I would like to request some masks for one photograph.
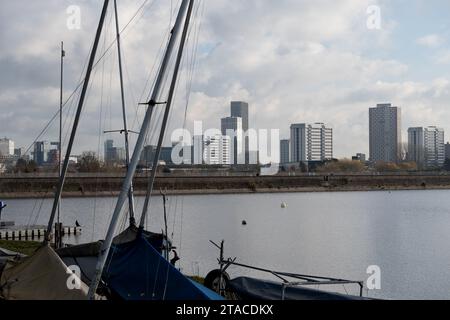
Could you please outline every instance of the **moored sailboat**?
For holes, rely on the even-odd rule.
[[[179,272],[156,248],[149,241],[145,235],[144,226],[152,193],[161,151],[175,90],[194,3],[194,0],[183,0],[180,7],[163,59],[153,90],[150,101],[144,104],[148,107],[127,172],[111,221],[105,241],[102,243],[95,274],[90,286],[89,297],[93,299],[101,279],[105,281],[107,287],[117,296],[123,299],[154,300],[219,300],[223,298],[210,290],[192,281]],[[122,244],[113,243],[118,220],[141,155],[154,109],[159,105],[165,105],[164,116],[159,136],[158,144],[148,185],[147,193],[136,237],[133,241]],[[181,32],[181,37],[169,91],[166,102],[159,102],[162,86],[171,56],[176,47],[176,41]],[[164,235],[167,243],[167,235]]]
[[[63,165],[60,172],[58,187],[55,195],[44,241],[39,249],[32,255],[16,261],[9,261],[4,268],[0,277],[0,298],[10,300],[62,300],[87,299],[87,285],[82,282],[68,267],[61,259],[50,245],[53,226],[55,220],[68,170],[70,158],[80,118],[82,112],[97,51],[109,2],[109,0],[105,0],[103,6],[92,49],[90,55],[74,121]],[[74,281],[76,285],[70,285],[69,281]],[[97,298],[96,294],[93,298]]]
[[[55,197],[44,243],[36,253],[17,262],[9,262],[2,275],[0,285],[1,297],[5,299],[86,299],[88,282],[91,286],[88,298],[93,299],[97,297],[97,289],[101,281],[103,292],[111,292],[110,297],[118,297],[124,299],[182,299],[186,300],[203,299],[222,299],[219,295],[185,277],[168,260],[168,251],[171,247],[167,234],[154,234],[143,229],[150,201],[169,113],[173,98],[190,22],[194,0],[186,0],[182,1],[176,21],[170,37],[150,100],[146,104],[148,109],[132,156],[127,163],[127,173],[121,193],[118,199],[109,231],[104,241],[54,250],[50,245],[53,224],[57,214],[68,167],[68,163],[84,102],[109,1],[105,0],[93,48],[91,54],[64,162],[61,168],[59,182]],[[134,210],[132,202],[132,181],[149,127],[154,109],[161,105],[166,108],[152,174],[149,180],[147,197],[138,228],[134,222]],[[163,85],[168,73],[168,63],[178,46],[178,52],[170,88],[166,102],[156,102],[161,98]],[[127,199],[130,205],[130,226],[123,232],[115,236],[117,220]],[[68,283],[75,275],[69,270],[68,265],[81,267],[81,279],[75,279],[78,284],[75,289]],[[92,264],[99,255],[99,262],[96,268],[92,269]],[[95,273],[85,272],[93,269]],[[115,4],[116,14],[117,20],[117,8]],[[48,261],[47,265],[42,261]]]

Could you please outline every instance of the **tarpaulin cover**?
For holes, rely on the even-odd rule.
[[[224,300],[221,296],[189,279],[182,274],[162,256],[153,247],[144,237],[139,236],[135,241],[119,245],[113,245],[109,256],[103,276],[104,280],[112,291],[123,299],[130,300]]]
[[[68,268],[53,250],[48,246],[43,246],[31,256],[24,259],[18,262],[9,262],[2,273],[0,280],[0,298],[8,300],[83,300],[87,299],[88,287],[83,282],[80,289],[73,289],[68,286],[68,282],[71,272]]]
[[[67,265],[76,265],[80,268],[82,281],[89,284],[95,275],[96,267],[99,253],[101,249],[103,241],[96,242],[66,247],[56,250],[56,252],[64,262]],[[134,226],[131,226],[114,238],[113,245],[119,245],[135,241],[138,234],[138,228]],[[163,235],[143,230],[142,234],[156,250],[160,253],[162,252],[164,237]]]
[[[0,278],[5,265],[9,262],[11,262],[15,260],[18,260],[25,257],[25,255],[15,252],[2,248],[0,248]]]
[[[160,254],[161,254],[164,241],[164,236],[159,233],[154,233],[149,231],[143,230],[139,230],[137,226],[131,225],[129,227],[114,238],[113,244],[119,245],[134,241],[137,237],[140,232]]]
[[[276,282],[245,277],[240,277],[230,281],[230,288],[235,293],[243,300],[282,300],[282,284]],[[353,296],[322,291],[303,287],[296,286],[286,288],[284,300],[360,300],[365,299],[358,296]]]

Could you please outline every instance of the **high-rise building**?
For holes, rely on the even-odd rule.
[[[116,162],[121,163],[125,163],[126,161],[126,151],[124,147],[116,147],[115,150],[115,156]]]
[[[245,154],[243,132],[242,122],[242,118],[238,117],[228,117],[221,119],[221,127],[222,135],[230,137],[231,147],[231,154],[232,152],[231,158],[232,164],[246,164]]]
[[[114,141],[110,139],[109,139],[105,141],[104,146],[104,159],[105,163],[111,163],[114,161],[115,157]]]
[[[444,130],[435,126],[431,126],[424,129],[425,162],[425,166],[428,168],[438,168],[443,166],[445,161],[445,149]]]
[[[204,147],[205,149],[204,140],[204,136],[202,135],[197,135],[193,137],[192,154],[192,164],[196,165],[200,165],[205,163],[204,155]]]
[[[240,118],[242,118],[242,129],[244,132],[248,131],[249,127],[249,107],[248,103],[240,101],[235,101],[231,102],[231,117]]]
[[[155,155],[156,149],[157,148],[151,145],[146,145],[148,146],[145,146],[141,155],[141,165],[148,167],[150,167],[153,163]]]
[[[57,165],[58,165],[59,159],[60,159],[59,150],[57,149],[52,149],[48,151],[47,162],[48,164]]]
[[[362,153],[357,153],[356,155],[352,157],[352,160],[355,161],[359,161],[363,163],[367,162],[366,161],[366,154]]]
[[[231,104],[231,117],[241,118],[242,120],[242,129],[245,135],[248,132],[249,128],[249,105],[247,102],[239,101],[232,101]],[[250,160],[249,139],[250,138],[246,135],[243,140],[244,145],[245,161],[246,164],[249,164]],[[252,150],[253,152],[257,152],[257,150]]]
[[[48,162],[48,154],[51,149],[51,145],[49,142],[45,141],[38,141],[40,142],[35,142],[34,146],[33,159],[35,163],[39,166],[41,166]]]
[[[326,127],[326,125],[322,123],[308,124],[295,124],[291,125],[290,154],[290,162],[317,161],[322,161],[333,158],[333,132],[331,128]]]
[[[163,147],[162,146],[160,155],[159,160],[165,162],[167,166],[168,165],[173,165],[172,156],[173,147]],[[155,148],[156,150],[156,147]]]
[[[400,148],[401,144],[401,108],[392,106],[392,104],[379,104],[374,108],[369,108],[369,131],[370,141],[369,145],[370,153],[370,160],[374,162],[380,161],[387,162],[398,162],[401,158],[401,152]]]
[[[10,156],[14,155],[14,148],[15,146],[14,141],[11,140],[7,138],[2,138],[4,139],[0,139],[0,155],[6,156]]]
[[[450,159],[450,142],[447,142],[445,145],[445,157],[446,159]]]
[[[290,144],[291,142],[290,150],[291,156],[290,158],[291,162],[301,162],[307,160],[307,137],[306,124],[293,124],[290,129],[291,131],[291,135]]]
[[[120,164],[124,164],[126,160],[126,152],[125,148],[115,147],[114,146],[114,141],[109,139],[105,141],[104,146],[104,159],[106,164],[109,165]]]
[[[145,146],[143,151],[141,155],[141,164],[147,167],[151,167],[153,164],[155,159],[157,148],[157,147],[152,145],[149,145]],[[163,162],[167,165],[173,165],[172,156],[173,147],[162,147],[160,152],[159,161]]]
[[[213,165],[227,165],[231,164],[230,149],[230,145],[231,139],[229,136],[216,135],[212,136],[206,136],[204,139],[204,159],[206,164]]]
[[[422,168],[424,165],[425,150],[424,139],[424,131],[422,127],[414,127],[408,129],[408,153],[407,157],[408,161],[412,161],[416,163],[419,168]]]
[[[444,133],[443,129],[434,126],[426,128],[418,127],[408,129],[408,160],[416,162],[419,168],[435,168],[442,167],[445,161],[445,154]]]
[[[332,159],[333,155],[333,132],[331,128],[327,128],[324,123],[315,123],[307,126],[307,134],[308,150],[307,157],[308,161],[320,161]]]
[[[15,148],[14,151],[14,156],[18,157],[16,158],[21,158],[22,156],[22,149],[20,148]]]
[[[289,139],[285,139],[280,141],[280,164],[285,164],[290,162],[290,141]]]

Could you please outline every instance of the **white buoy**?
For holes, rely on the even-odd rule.
[[[284,209],[285,209],[289,206],[284,202],[281,203],[281,208]]]

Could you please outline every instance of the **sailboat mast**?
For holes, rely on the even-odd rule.
[[[157,101],[160,95],[168,65],[170,58],[175,47],[176,41],[181,29],[189,0],[183,0],[173,29],[170,38],[163,60],[153,91],[150,101],[147,103],[148,107],[136,144],[124,182],[114,210],[106,238],[102,245],[94,277],[91,282],[88,295],[89,299],[93,299],[100,281],[104,266],[110,250],[117,225],[122,209],[127,197],[141,154],[143,150],[147,134],[149,130],[154,108],[158,103]]]
[[[61,196],[65,181],[69,164],[69,161],[73,146],[85,99],[91,75],[100,38],[102,32],[103,26],[107,11],[109,0],[105,0],[95,38],[86,73],[75,117],[63,165],[61,171],[59,182],[52,209],[51,214],[47,228],[44,244],[48,244],[51,237],[52,228],[59,202],[60,202]]]
[[[62,120],[63,98],[63,88],[64,66],[64,59],[65,55],[64,46],[64,42],[61,42],[61,55],[60,78],[60,94],[59,117],[59,131],[58,154],[58,169],[59,175],[61,178],[62,168],[62,163],[61,159],[62,151]],[[60,223],[60,220],[61,202],[59,199],[58,207],[58,211],[57,222]]]
[[[153,163],[150,180],[148,184],[147,192],[146,197],[144,204],[140,222],[140,229],[144,229],[145,221],[147,215],[150,202],[151,196],[153,192],[154,184],[156,177],[159,160],[169,118],[171,108],[176,87],[178,74],[182,59],[185,44],[188,32],[191,15],[193,8],[194,0],[190,0],[189,6],[184,28],[180,45],[175,65],[175,68],[170,87],[169,91],[167,105],[166,103],[162,126],[160,132],[157,148]]]
[[[128,170],[130,162],[129,134],[128,127],[126,111],[126,106],[124,89],[123,76],[122,62],[121,51],[121,40],[120,35],[118,13],[117,4],[117,0],[114,0],[115,19],[116,25],[118,55],[119,75],[120,79],[121,97],[122,106],[123,122],[124,128],[123,130],[125,142],[126,162],[127,171]],[[129,192],[128,190],[129,212],[129,219],[130,225],[135,225],[134,207],[133,185],[131,181]]]

